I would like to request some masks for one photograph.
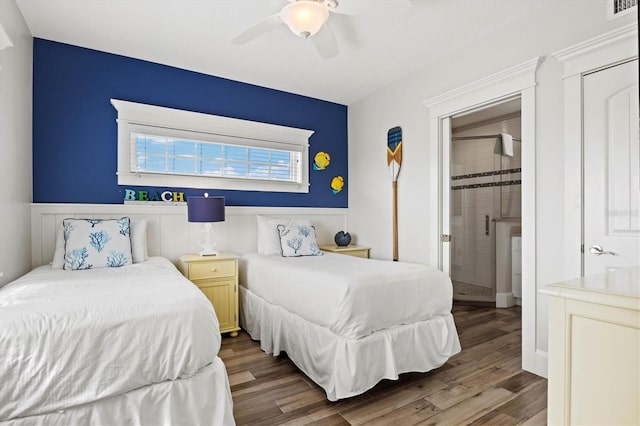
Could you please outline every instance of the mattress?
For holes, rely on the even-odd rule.
[[[240,284],[269,303],[281,307],[344,338],[360,338],[391,327],[425,321],[437,316],[450,316],[452,305],[452,285],[448,276],[437,269],[422,265],[359,258],[337,254],[326,253],[322,256],[291,257],[271,256],[253,253],[242,256],[239,263]]]
[[[0,289],[0,421],[27,416],[42,415],[128,392],[150,384],[190,377],[215,360],[221,344],[217,319],[211,305],[201,292],[177,271],[167,259],[155,257],[144,262],[124,267],[77,271],[52,270],[50,266],[40,267]]]

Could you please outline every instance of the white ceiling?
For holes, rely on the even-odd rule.
[[[420,69],[440,61],[467,45],[524,20],[534,12],[538,13],[548,8],[552,11],[554,0],[412,0],[410,9],[393,14],[359,16],[332,14],[329,21],[340,48],[340,54],[332,59],[322,59],[311,43],[294,35],[283,25],[244,45],[234,45],[230,41],[234,36],[263,18],[276,13],[286,4],[285,0],[16,0],[33,36],[123,55],[335,102],[347,105]],[[345,2],[393,3],[395,0],[339,0]]]

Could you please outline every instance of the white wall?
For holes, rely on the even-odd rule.
[[[0,286],[16,278],[29,270],[31,263],[30,220],[30,203],[32,199],[32,53],[33,39],[24,20],[13,0],[2,0],[0,4],[0,21],[14,46],[0,51],[0,180],[1,184],[0,207],[0,271],[3,275],[0,279]]]
[[[420,102],[539,56],[546,57],[537,72],[536,103],[536,140],[537,288],[566,278],[565,257],[568,250],[579,250],[563,241],[565,178],[564,161],[567,156],[577,156],[580,152],[566,151],[563,144],[563,85],[561,64],[549,55],[554,51],[630,23],[637,19],[633,14],[607,22],[605,0],[547,2],[547,6],[528,16],[526,21],[504,25],[495,21],[500,30],[482,39],[472,40],[463,48],[452,52],[448,60],[435,64],[349,106],[349,214],[350,232],[357,235],[358,243],[372,247],[371,255],[375,258],[391,259],[392,249],[391,185],[386,163],[386,131],[397,124],[403,128],[403,162],[398,183],[399,213],[399,258],[403,261],[434,263],[438,253],[432,253],[428,243],[439,237],[431,234],[439,218],[429,216],[429,207],[438,202],[438,183],[430,180],[429,165],[433,160],[428,157],[436,140],[430,140],[429,113]],[[536,345],[538,351],[547,352],[547,316],[546,299],[539,297],[537,306]]]

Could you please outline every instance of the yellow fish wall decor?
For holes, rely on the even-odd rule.
[[[314,158],[313,169],[316,170],[323,170],[325,169],[329,166],[331,158],[330,155],[331,154],[321,151],[317,153],[316,154]]]
[[[345,184],[344,179],[342,176],[335,176],[331,181],[331,187],[333,194],[337,194],[337,193],[341,192]]]

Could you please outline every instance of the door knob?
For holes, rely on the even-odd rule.
[[[594,245],[589,248],[590,253],[598,256],[603,255],[607,255],[618,256],[618,253],[604,250],[601,246],[598,245]]]

